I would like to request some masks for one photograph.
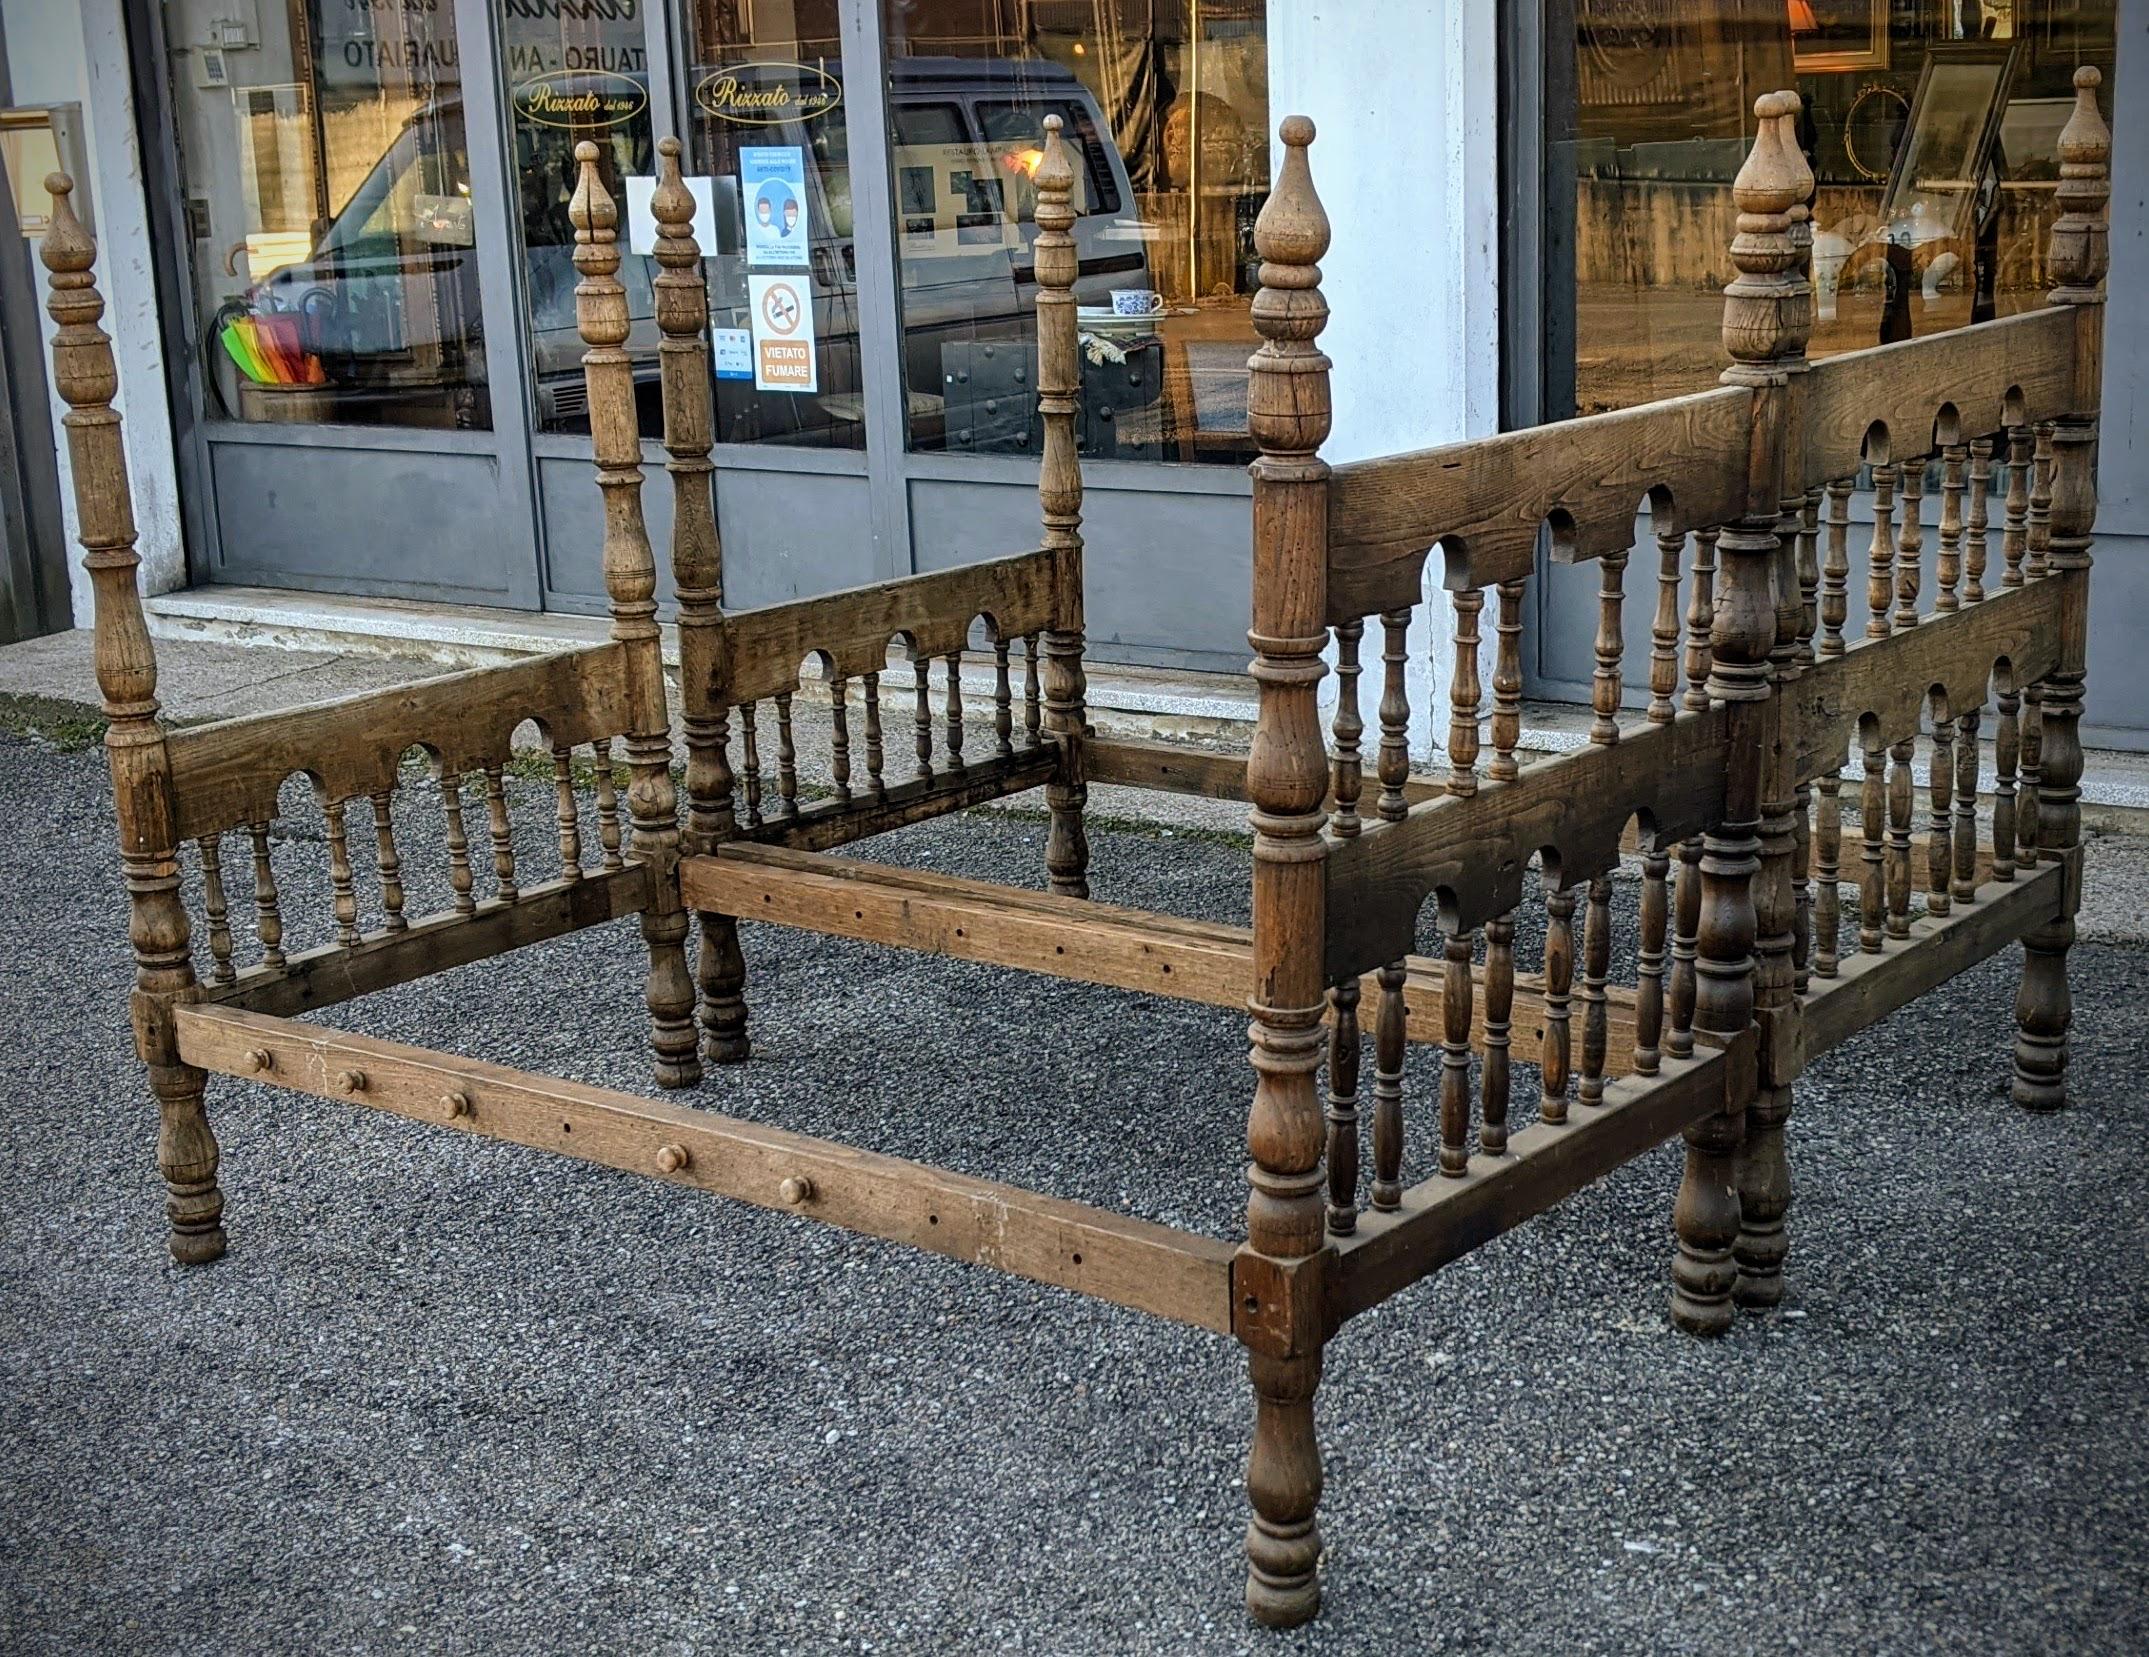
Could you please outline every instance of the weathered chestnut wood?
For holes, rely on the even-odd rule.
[[[184,1059],[197,1067],[561,1154],[819,1220],[1131,1307],[1219,1333],[1232,1332],[1232,1245],[1077,1203],[712,1113],[233,1008],[191,1007],[177,1038]],[[346,1072],[363,1079],[355,1091],[337,1084]],[[667,1146],[684,1151],[684,1158],[663,1158]]]
[[[877,799],[828,799],[801,806],[793,816],[771,818],[759,825],[738,831],[732,838],[743,843],[784,846],[806,851],[823,851],[907,825],[1021,794],[1048,782],[1056,768],[1056,755],[1048,746],[1023,747],[1008,758],[979,761],[953,773],[933,773],[885,787]]]
[[[1342,465],[1334,468],[1328,536],[1330,571],[1326,621],[1333,623],[1418,603],[1425,559],[1436,542],[1446,553],[1445,585],[1458,588],[1491,586],[1529,576],[1542,525],[1552,521],[1554,556],[1564,561],[1590,559],[1631,547],[1637,513],[1646,500],[1660,533],[1717,525],[1736,515],[1745,498],[1752,397],[1741,387],[1724,387],[1629,409],[1407,454]]]

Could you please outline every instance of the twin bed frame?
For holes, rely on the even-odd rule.
[[[685,813],[678,805],[613,208],[586,147],[573,221],[612,625],[604,645],[297,710],[178,731],[160,725],[92,247],[58,178],[45,258],[86,564],[138,975],[132,1025],[159,1106],[172,1255],[201,1264],[226,1246],[205,1083],[215,1073],[354,1102],[806,1215],[1237,1337],[1254,1386],[1247,1605],[1264,1624],[1295,1625],[1317,1610],[1321,1465],[1313,1410],[1325,1343],[1346,1321],[1675,1134],[1685,1136],[1670,1311],[1682,1328],[1710,1335],[1783,1294],[1792,1089],[1808,1062],[2017,938],[2025,945],[2013,1094],[2033,1110],[2062,1104],[2070,1004],[2064,970],[2083,878],[2077,805],[2110,143],[2087,68],[2065,133],[2049,307],[1946,334],[1808,362],[1810,176],[1793,139],[1794,93],[1767,94],[1742,172],[1719,388],[1601,416],[1333,468],[1319,261],[1330,235],[1307,169],[1311,122],[1285,120],[1280,174],[1257,229],[1252,660],[1259,724],[1245,765],[1096,737],[1086,725],[1072,170],[1054,119],[1036,179],[1043,542],[1015,556],[739,614],[723,609],[712,481],[706,295],[675,143],[663,144],[656,282],[680,649]],[[749,1053],[743,918],[1251,1011],[1246,1235],[1230,1241],[719,1115],[295,1021],[292,1016],[629,914],[640,918],[657,1083],[682,1090]],[[1090,902],[1083,809],[1093,779],[1244,797],[1253,824],[1251,930]],[[1519,758],[1523,602],[1545,536],[1556,560],[1597,564],[1602,605],[1588,746],[1528,767]],[[830,855],[874,833],[1043,787],[1050,821],[1043,894]],[[1437,545],[1457,637],[1445,776],[1411,774],[1406,639]],[[326,823],[333,937],[288,950],[270,832],[283,782],[310,777]],[[452,906],[408,917],[392,804],[415,746],[438,778]],[[522,721],[541,729],[557,785],[560,873],[530,884],[518,869],[502,775]],[[1624,718],[1623,582],[1642,504],[1658,561],[1644,711]],[[1438,1165],[1404,1183],[1405,1051],[1439,1044]],[[829,689],[834,741],[824,784],[802,784],[791,709],[811,657]],[[1640,856],[1639,944],[1615,976],[1611,877],[1626,848]],[[1848,508],[1854,480],[1873,491],[1867,617],[1851,620]],[[1547,920],[1540,971],[1517,970],[1514,920],[1534,868]],[[226,855],[251,866],[254,946],[237,959]],[[1375,621],[1381,682],[1371,754],[1359,687]],[[1921,500],[1935,459],[1940,501],[1929,603]],[[1517,1063],[1537,1067],[1533,1122],[1510,1130]],[[1414,955],[1420,909],[1435,900],[1445,943],[1437,959]],[[910,707],[911,764],[888,761],[897,690]],[[1361,1131],[1362,1007],[1373,1030],[1369,1131]],[[1480,673],[1488,590],[1494,615],[1489,720]],[[351,834],[372,845],[363,927]],[[182,896],[186,849],[199,856],[199,919]]]

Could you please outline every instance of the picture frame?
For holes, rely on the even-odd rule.
[[[1933,44],[1927,51],[1902,137],[1880,205],[1879,222],[1889,225],[1908,218],[1922,205],[1933,231],[1959,238],[1967,235],[1981,180],[2002,122],[2020,55],[2019,41],[2009,40]]]
[[[1887,69],[1890,61],[1890,0],[1785,0],[1790,22],[1794,70],[1803,73],[1840,73]]]

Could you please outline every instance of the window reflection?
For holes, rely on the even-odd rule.
[[[1729,189],[1751,136],[1753,95],[1773,87],[1795,86],[1805,101],[1799,137],[1817,178],[1813,209],[1814,357],[1936,332],[2043,304],[2057,152],[2077,65],[2113,66],[2115,0],[1962,0],[1943,6],[1906,6],[1898,0],[1793,0],[1756,7],[1730,0],[1677,0],[1645,9],[1611,0],[1576,0],[1574,36],[1552,42],[1547,100],[1554,209],[1550,245],[1571,250],[1572,278],[1550,292],[1545,417],[1620,407],[1713,384],[1723,364],[1717,336],[1736,215]]]
[[[426,0],[303,0],[288,7],[262,8],[258,48],[227,52],[181,43],[170,54],[208,390],[216,413],[243,420],[481,427],[490,425],[475,253],[474,194],[464,136],[458,46],[449,7]]]
[[[1249,308],[1256,282],[1250,230],[1268,187],[1265,7],[1257,0],[1045,0],[1014,9],[978,0],[883,0],[908,432],[913,449],[1034,454],[1042,441],[1035,409],[1034,169],[1045,116],[1057,113],[1080,161],[1076,193],[1077,295],[1084,384],[1078,439],[1089,457],[1240,462],[1253,453],[1246,426],[1246,359],[1257,343]]]

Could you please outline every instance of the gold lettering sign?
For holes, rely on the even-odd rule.
[[[648,108],[648,94],[642,83],[626,75],[604,72],[538,74],[514,86],[511,96],[518,118],[534,124],[567,129],[608,128],[637,119]]]
[[[697,106],[717,119],[743,125],[774,125],[815,119],[835,109],[841,103],[842,89],[839,79],[818,67],[786,62],[752,62],[728,66],[710,73],[694,89]]]

